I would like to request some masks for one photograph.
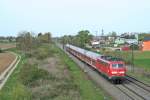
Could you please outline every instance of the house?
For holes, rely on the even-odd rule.
[[[138,45],[138,40],[136,39],[125,39],[125,42],[128,44],[134,44]]]
[[[121,50],[124,51],[129,51],[130,49],[129,45],[123,45],[122,47],[121,45]]]
[[[131,45],[129,44],[134,44],[138,45],[138,40],[136,39],[129,39],[123,38],[121,37],[120,39],[120,37],[116,39],[115,42],[116,45],[128,44]]]
[[[91,44],[92,48],[99,48],[100,44],[100,37],[96,36],[98,37],[93,37],[92,41],[91,39]]]
[[[104,43],[105,45],[106,39],[107,41],[106,37],[107,36],[94,36],[91,41],[91,46],[94,48],[100,48]]]
[[[150,51],[150,37],[145,37],[142,44],[142,51]]]
[[[119,38],[121,37],[118,38],[115,40],[115,44],[120,45],[120,44],[124,44],[125,43],[125,39],[123,38]]]

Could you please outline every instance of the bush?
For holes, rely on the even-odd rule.
[[[22,70],[20,71],[22,72],[20,76],[20,79],[23,84],[29,86],[34,82],[37,80],[42,79],[47,79],[49,75],[50,74],[46,71],[42,69],[40,69],[35,65],[33,65],[25,63],[23,66]]]
[[[48,57],[48,50],[44,48],[38,48],[37,51],[35,51],[36,58],[39,59],[43,59]]]
[[[0,53],[4,52],[3,51],[0,47]]]
[[[101,49],[104,53],[106,50],[106,48],[101,48]]]
[[[12,98],[10,99],[15,100],[31,100],[31,95],[29,91],[28,91],[26,87],[21,84],[17,83],[19,84],[16,84],[16,86],[12,88],[12,94],[11,92],[12,97],[11,95]]]
[[[44,59],[50,56],[54,56],[54,54],[56,54],[58,52],[53,45],[51,46],[50,46],[46,44],[41,46],[36,50],[35,50],[34,54],[36,58],[42,60],[40,59]]]

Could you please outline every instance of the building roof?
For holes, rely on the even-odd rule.
[[[144,41],[150,41],[150,37],[144,37]]]

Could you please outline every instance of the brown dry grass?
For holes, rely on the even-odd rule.
[[[7,68],[8,68],[10,64],[14,61],[15,57],[15,55],[11,53],[6,52],[8,53],[0,53],[0,74]]]
[[[44,70],[48,71],[51,77],[49,78],[51,79],[43,79],[35,81],[34,85],[31,87],[30,87],[32,95],[32,99],[34,100],[41,99],[50,100],[48,99],[59,100],[81,100],[80,92],[78,87],[77,86],[73,81],[72,76],[66,65],[62,62],[61,58],[56,55],[55,56],[46,58],[47,59],[40,60],[33,58],[28,59],[28,63],[34,65],[35,63],[39,63],[37,64],[39,68]],[[36,84],[38,85],[35,85]]]
[[[11,48],[15,48],[16,46],[16,44],[14,43],[0,43],[0,48],[6,49]]]

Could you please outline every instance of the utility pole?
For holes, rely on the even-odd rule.
[[[104,31],[102,27],[102,31],[101,36],[104,36]]]
[[[64,48],[64,37],[62,37],[63,39],[63,50]]]
[[[97,35],[98,31],[95,31],[95,34],[97,38]]]
[[[134,43],[131,44],[132,48],[132,69],[133,67],[132,71],[134,72],[134,53],[133,49],[134,51],[133,44]]]

